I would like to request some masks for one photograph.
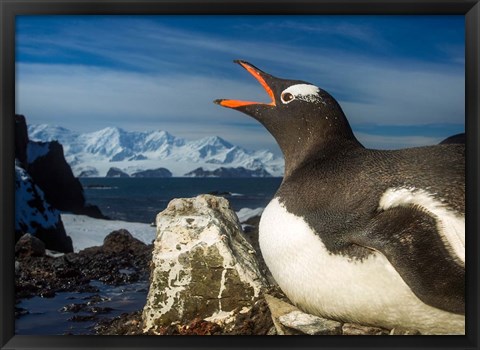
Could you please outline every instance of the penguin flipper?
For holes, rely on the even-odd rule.
[[[382,212],[373,218],[365,231],[353,238],[353,243],[382,252],[418,298],[428,305],[457,314],[465,314],[465,269],[455,258],[442,240],[438,232],[435,218],[419,208],[412,206],[395,207]]]

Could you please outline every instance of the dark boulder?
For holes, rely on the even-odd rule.
[[[43,241],[37,238],[29,233],[22,235],[15,245],[15,255],[19,257],[30,256],[41,256],[45,255],[45,245]]]
[[[46,146],[48,143],[49,150],[46,154],[35,159],[29,160],[28,171],[34,181],[45,193],[46,198],[49,203],[56,208],[62,211],[67,211],[76,212],[85,206],[85,199],[82,186],[78,179],[74,176],[72,171],[64,156],[63,147],[59,142],[53,141],[46,143],[30,141],[32,147],[39,146]]]
[[[103,243],[103,251],[106,253],[115,253],[117,254],[123,252],[136,252],[145,249],[146,244],[139,240],[133,237],[130,232],[124,229],[120,229],[112,232],[105,237]]]

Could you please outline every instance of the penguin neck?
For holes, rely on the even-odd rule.
[[[296,170],[313,161],[320,162],[337,157],[360,148],[364,148],[362,144],[356,139],[348,123],[346,127],[341,134],[332,135],[327,131],[305,135],[296,136],[294,139],[287,137],[281,137],[276,138],[279,144],[285,159],[285,173],[284,178],[288,178]]]

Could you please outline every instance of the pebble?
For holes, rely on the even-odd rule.
[[[299,311],[293,311],[289,313],[279,317],[279,321],[285,326],[300,331],[305,334],[312,335],[337,335],[341,334],[342,328],[342,323],[335,321],[326,319]]]

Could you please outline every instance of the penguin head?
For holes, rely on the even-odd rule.
[[[263,123],[268,123],[268,119],[274,116],[279,119],[301,117],[309,114],[326,113],[328,109],[327,106],[331,104],[335,101],[327,92],[314,85],[304,81],[283,79],[275,77],[267,73],[262,71],[250,63],[239,60],[233,61],[239,64],[257,79],[271,98],[271,102],[265,103],[227,99],[220,99],[213,101],[222,106],[240,111],[253,117]]]
[[[254,118],[264,125],[277,141],[288,162],[288,157],[299,157],[306,153],[326,149],[338,148],[343,143],[352,141],[357,143],[350,126],[339,104],[328,92],[314,85],[304,81],[277,78],[244,61],[238,60],[233,61],[239,64],[258,80],[269,96],[272,101],[265,103],[227,99],[220,99],[213,101],[222,106],[240,111]]]

